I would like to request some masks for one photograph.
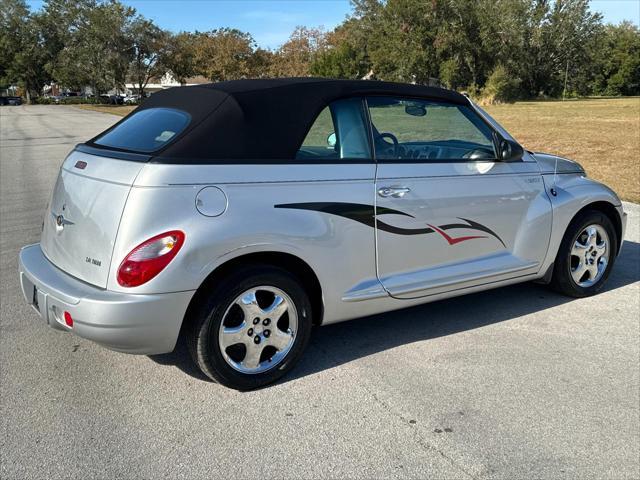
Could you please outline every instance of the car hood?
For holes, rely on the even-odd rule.
[[[532,154],[540,167],[541,173],[545,174],[548,173],[585,173],[584,169],[578,162],[558,156],[539,152],[533,152]]]

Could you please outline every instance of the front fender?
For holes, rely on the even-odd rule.
[[[618,240],[619,253],[624,233],[625,217],[622,211],[621,201],[615,192],[607,186],[580,174],[544,174],[543,179],[547,192],[556,192],[548,194],[552,205],[552,232],[547,255],[543,264],[541,271],[546,272],[554,262],[564,235],[570,223],[579,211],[592,204],[603,202],[608,204],[616,210],[621,226],[621,236]]]

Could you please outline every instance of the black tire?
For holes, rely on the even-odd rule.
[[[555,261],[553,274],[550,285],[555,291],[574,298],[580,298],[594,295],[602,289],[613,267],[617,253],[618,241],[615,229],[608,216],[598,210],[586,210],[575,217],[568,226],[562,241]],[[584,287],[575,282],[571,274],[571,250],[579,235],[585,228],[592,224],[601,225],[609,236],[610,249],[608,263],[603,274],[596,283],[588,287]]]
[[[241,267],[226,277],[213,288],[210,294],[206,294],[194,310],[194,316],[186,333],[187,346],[194,361],[206,376],[219,383],[231,388],[243,391],[259,388],[277,381],[295,365],[303,354],[310,337],[312,325],[312,311],[309,299],[299,280],[288,271],[269,265]],[[218,340],[219,331],[225,313],[237,297],[247,290],[259,286],[273,286],[283,291],[289,296],[295,307],[298,319],[298,327],[294,342],[285,358],[276,366],[264,372],[248,374],[239,371],[231,367],[224,358]]]

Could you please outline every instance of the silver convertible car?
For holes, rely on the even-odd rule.
[[[117,351],[138,354],[158,354],[172,351],[180,338],[185,340],[196,364],[209,378],[241,391],[259,387],[281,378],[301,357],[313,327],[535,279],[571,297],[597,294],[609,275],[624,238],[626,215],[614,191],[587,177],[579,164],[556,156],[525,151],[496,121],[462,94],[437,88],[369,81],[306,79],[244,80],[160,91],[113,127],[74,149],[64,162],[44,217],[41,242],[20,251],[20,279],[25,299],[51,328],[72,333]]]

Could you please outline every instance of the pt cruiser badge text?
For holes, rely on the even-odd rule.
[[[89,263],[96,266],[100,267],[101,265],[101,261],[90,257],[86,257],[85,259],[86,263]]]

